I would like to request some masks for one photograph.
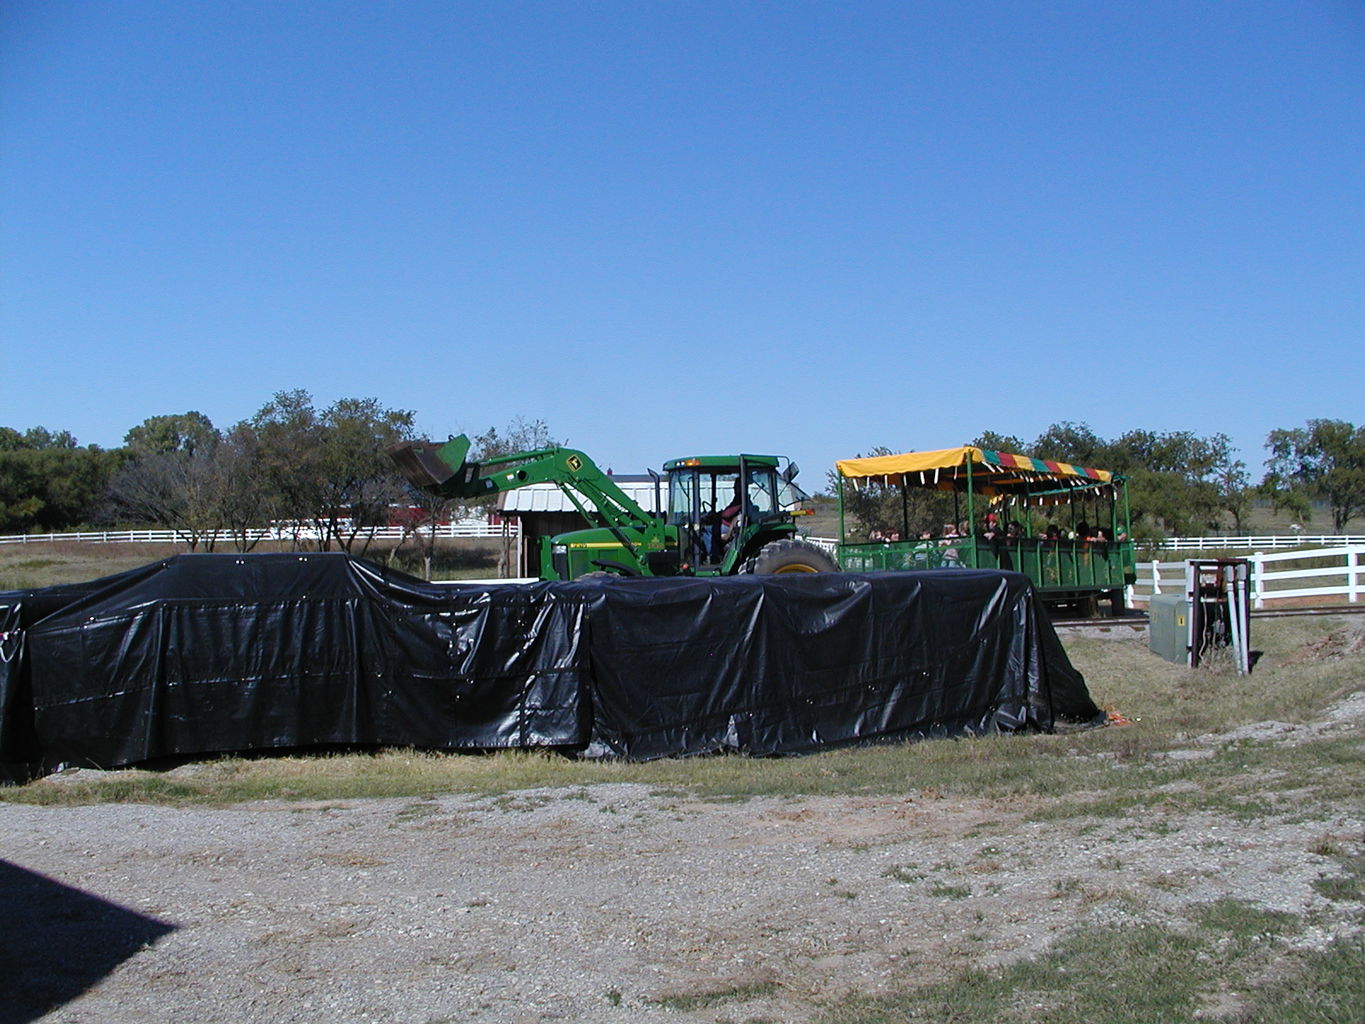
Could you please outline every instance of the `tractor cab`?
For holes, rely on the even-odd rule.
[[[667,523],[677,529],[681,558],[695,568],[709,570],[732,566],[737,560],[776,537],[794,535],[789,508],[807,497],[793,482],[797,466],[773,456],[740,455],[695,457],[671,460],[664,467],[668,480]]]

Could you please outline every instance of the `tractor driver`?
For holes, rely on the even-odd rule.
[[[743,507],[742,490],[742,481],[736,480],[734,487],[734,491],[731,503],[718,514],[721,526],[721,538],[727,540],[732,532]]]
[[[718,558],[719,551],[729,540],[734,530],[743,507],[742,481],[735,480],[732,501],[719,512],[708,513],[703,516],[702,523],[708,527],[702,531],[702,541],[709,561]]]

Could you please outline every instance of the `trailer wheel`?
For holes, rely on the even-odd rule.
[[[799,540],[772,541],[741,566],[740,573],[761,575],[799,573],[838,572],[839,567],[832,557],[815,545]]]

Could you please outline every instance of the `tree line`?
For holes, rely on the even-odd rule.
[[[1200,535],[1228,530],[1243,534],[1252,501],[1260,497],[1308,524],[1316,507],[1326,507],[1334,532],[1342,532],[1351,521],[1365,514],[1365,429],[1340,420],[1314,419],[1301,428],[1272,430],[1268,436],[1263,480],[1253,485],[1245,462],[1237,457],[1228,437],[1220,433],[1205,438],[1189,432],[1129,431],[1113,439],[1104,439],[1085,424],[1055,423],[1029,443],[1012,434],[987,431],[968,443],[974,446],[1113,471],[1126,476],[1134,536],[1139,539]],[[906,521],[914,531],[937,529],[953,517],[952,498],[938,492],[874,487],[845,491],[846,507],[863,530],[898,531]],[[871,456],[893,454],[893,448],[877,447],[864,454]],[[837,481],[832,469],[828,475],[832,489]]]
[[[179,531],[192,549],[212,549],[226,538],[237,551],[251,551],[266,523],[322,549],[364,553],[375,527],[387,524],[392,504],[421,508],[416,525],[451,512],[446,503],[411,489],[387,454],[388,447],[414,437],[414,412],[384,407],[374,398],[346,398],[320,409],[306,390],[279,391],[251,417],[221,430],[199,411],[150,417],[128,431],[120,448],[81,447],[69,431],[0,428],[0,533],[37,533],[128,524],[151,525]],[[492,427],[472,439],[474,458],[554,444],[543,422],[518,419],[502,430]]]
[[[120,448],[81,446],[68,430],[0,428],[0,534],[39,533],[122,524],[153,525],[180,531],[192,547],[216,544],[213,531],[226,531],[237,550],[250,550],[259,527],[271,523],[324,549],[365,550],[372,527],[386,524],[391,504],[419,507],[418,523],[451,513],[446,503],[410,489],[386,454],[389,446],[415,437],[414,412],[384,407],[374,398],[346,398],[320,409],[306,390],[279,391],[250,418],[221,430],[200,412],[152,416],[128,431]],[[1229,528],[1242,533],[1251,501],[1263,496],[1307,524],[1315,507],[1326,508],[1335,532],[1365,514],[1365,428],[1341,420],[1313,419],[1302,427],[1271,430],[1266,440],[1265,474],[1256,485],[1225,435],[1133,430],[1106,440],[1084,424],[1056,423],[1032,441],[987,430],[970,444],[1110,470],[1127,475],[1135,537],[1194,535]],[[504,428],[491,427],[473,438],[473,459],[557,444],[543,421],[517,418]],[[903,514],[900,494],[878,496],[874,489],[852,497],[854,515],[869,529],[900,527]],[[913,495],[912,523],[939,527],[946,519],[932,495]],[[875,448],[865,454],[892,454],[892,448]]]

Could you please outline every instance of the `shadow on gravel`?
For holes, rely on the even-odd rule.
[[[175,926],[141,915],[0,859],[0,1024],[27,1024],[80,995],[131,956],[173,930]]]

